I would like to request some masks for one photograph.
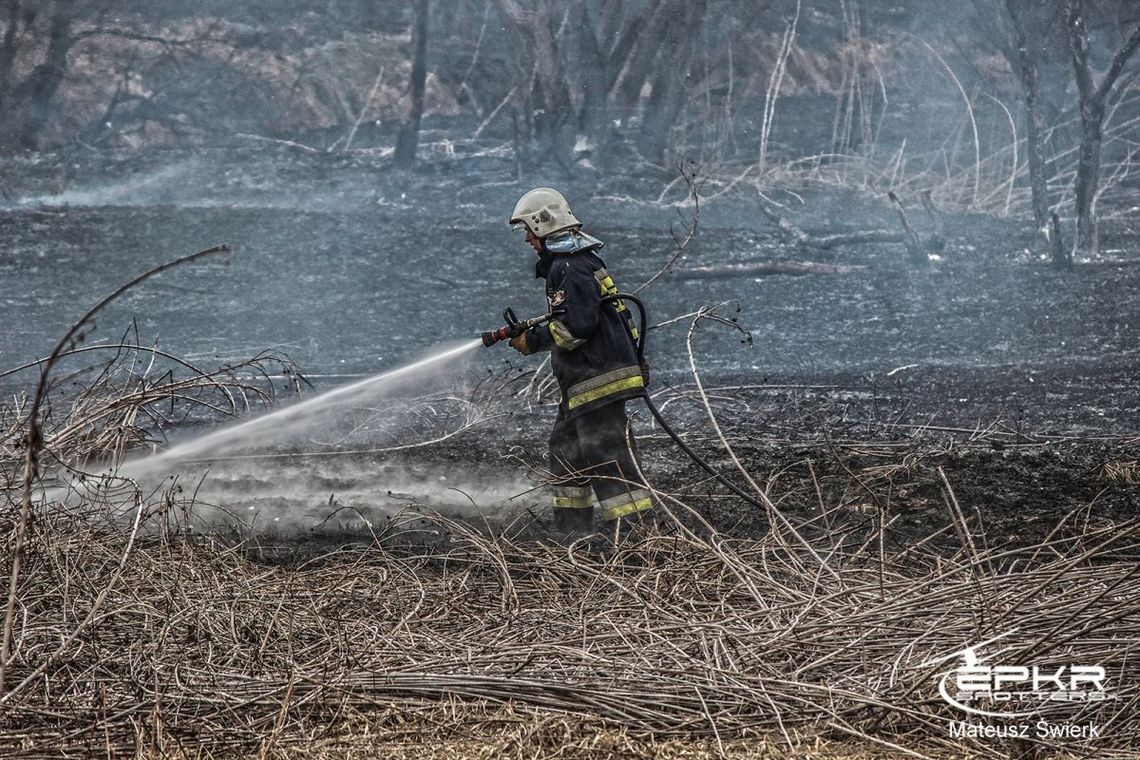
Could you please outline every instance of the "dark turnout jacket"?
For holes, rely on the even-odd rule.
[[[644,384],[635,347],[637,331],[627,307],[619,302],[602,303],[602,298],[619,292],[597,251],[602,245],[595,240],[595,245],[571,253],[542,255],[536,268],[539,277],[545,276],[548,305],[556,318],[546,324],[531,328],[527,336],[527,345],[536,351],[551,351],[551,365],[562,394],[561,405],[563,414],[574,416],[613,402],[629,399],[643,394]]]

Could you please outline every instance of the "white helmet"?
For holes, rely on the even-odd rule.
[[[516,204],[509,221],[510,225],[524,224],[537,238],[545,238],[555,232],[581,226],[581,222],[575,217],[565,197],[555,189],[547,187],[539,187],[526,192]]]

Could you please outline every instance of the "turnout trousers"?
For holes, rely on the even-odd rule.
[[[640,476],[635,461],[636,451],[631,433],[627,435],[628,422],[623,401],[616,401],[570,417],[561,404],[549,439],[550,467],[553,476],[552,499],[555,529],[565,532],[589,532],[592,528],[596,497],[601,520],[611,524],[619,519],[636,520],[652,507],[651,495]]]

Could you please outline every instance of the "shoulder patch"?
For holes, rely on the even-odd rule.
[[[564,303],[566,299],[566,294],[565,290],[557,290],[555,291],[548,292],[548,300],[549,306],[552,310]]]

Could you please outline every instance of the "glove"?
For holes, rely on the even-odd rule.
[[[518,335],[510,339],[509,344],[510,346],[524,355],[528,355],[532,353],[532,348],[528,345],[527,332],[523,332]]]
[[[640,370],[644,385],[647,387],[650,381],[650,366],[647,360],[643,359],[640,362]]]

